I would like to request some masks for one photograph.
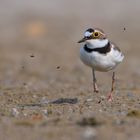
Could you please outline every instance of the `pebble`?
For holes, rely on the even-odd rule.
[[[117,120],[113,122],[114,124],[118,125],[122,125],[126,122],[123,120]]]
[[[36,96],[34,93],[33,98],[37,98],[37,94]]]
[[[86,98],[86,102],[90,102],[94,100],[92,98],[88,98],[87,100]]]
[[[106,98],[103,94],[100,98],[103,100],[107,99]]]
[[[48,110],[44,109],[43,111],[42,109],[42,113],[46,116],[48,116]]]
[[[48,104],[50,102],[46,97],[42,97],[41,101],[39,102],[43,104]]]
[[[92,106],[87,107],[90,109],[92,109]]]
[[[103,112],[103,110],[101,109],[99,109],[99,112]]]
[[[92,140],[96,138],[97,134],[97,131],[93,128],[90,127],[86,128],[86,129],[83,134],[83,138],[87,140]]]
[[[16,108],[12,108],[11,113],[12,116],[17,117],[20,113]]]

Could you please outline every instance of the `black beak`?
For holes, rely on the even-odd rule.
[[[87,37],[85,37],[79,41],[77,42],[80,43],[85,42],[87,39]]]

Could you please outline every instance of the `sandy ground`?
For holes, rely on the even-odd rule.
[[[140,54],[139,40],[140,32],[139,27],[140,19],[134,15],[139,12],[138,1],[134,3],[129,2],[126,6],[124,1],[109,1],[105,4],[105,8],[110,3],[111,9],[104,8],[100,1],[95,3],[89,0],[89,3],[77,1],[77,6],[70,2],[67,3],[63,1],[46,3],[43,0],[40,5],[24,2],[22,3],[25,7],[19,8],[22,4],[15,0],[12,4],[10,1],[1,2],[1,9],[9,8],[9,12],[3,12],[3,16],[1,16],[0,35],[0,123],[0,140],[47,140],[94,140],[140,140],[140,90],[139,86],[140,80],[140,71],[139,52]],[[82,38],[82,33],[90,26],[96,26],[104,29],[110,39],[117,43],[126,56],[122,64],[120,64],[116,70],[117,77],[113,102],[107,102],[106,97],[110,89],[112,72],[104,73],[97,72],[97,78],[100,89],[100,93],[93,93],[92,84],[92,77],[90,68],[83,65],[79,58],[79,45],[77,41]],[[86,7],[90,7],[85,9],[85,14],[83,10]],[[16,10],[13,8],[18,7]],[[100,9],[98,14],[99,7]]]

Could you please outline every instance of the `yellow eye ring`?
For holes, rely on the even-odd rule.
[[[98,32],[94,32],[93,35],[93,37],[97,38],[98,36],[99,38],[100,33]]]

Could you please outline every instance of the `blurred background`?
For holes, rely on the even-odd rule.
[[[55,140],[59,137],[63,139],[89,140],[90,136],[93,138],[97,136],[97,140],[107,140],[111,139],[120,140],[139,140],[139,133],[140,123],[139,119],[135,119],[135,116],[140,119],[140,112],[133,111],[133,109],[140,109],[139,91],[140,75],[140,19],[139,15],[140,11],[140,0],[0,0],[0,133],[1,139],[7,139],[8,136],[12,140],[18,139],[35,140],[50,138]],[[93,94],[91,69],[85,66],[79,59],[79,52],[80,46],[77,42],[83,37],[84,31],[88,28],[93,28],[95,27],[101,28],[108,36],[108,38],[117,44],[125,55],[125,59],[117,68],[117,78],[115,99],[112,104],[106,103],[104,99],[110,89],[111,77],[111,72],[105,73],[97,72],[97,78],[100,88],[102,99],[100,104],[99,99],[97,94]],[[35,103],[43,103],[63,97],[68,98],[77,98],[79,102],[74,105],[59,105],[30,107],[30,105],[22,109],[20,105]],[[98,127],[90,126],[88,129],[77,124],[84,116],[91,116],[94,124],[94,119],[105,123]],[[132,110],[132,114],[128,112]],[[131,119],[128,117],[132,115]]]
[[[76,42],[83,37],[83,32],[90,27],[98,27],[104,30],[111,41],[112,39],[121,49],[125,55],[124,62],[120,66],[118,70],[120,76],[124,76],[120,79],[131,80],[135,80],[129,77],[140,77],[139,67],[140,69],[139,60],[139,49],[140,51],[139,43],[140,29],[139,31],[140,20],[138,15],[140,11],[139,6],[140,2],[137,0],[132,1],[130,0],[124,1],[126,0],[109,0],[105,1],[87,0],[88,1],[80,0],[75,1],[63,0],[55,0],[51,1],[47,0],[23,0],[1,0],[0,3],[0,60],[1,82],[4,79],[9,82],[13,82],[27,80],[30,76],[30,80],[34,77],[41,79],[40,80],[47,79],[51,80],[52,76],[59,79],[69,81],[70,79],[74,81],[79,77],[78,72],[84,73],[87,78],[91,77],[89,69],[82,64],[79,59],[79,44]],[[59,73],[56,70],[58,66],[60,68]]]

